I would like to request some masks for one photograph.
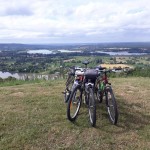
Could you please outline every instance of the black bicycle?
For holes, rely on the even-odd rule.
[[[96,79],[98,76],[98,71],[94,69],[85,69],[84,72],[84,74],[78,76],[75,83],[77,84],[71,93],[71,94],[69,98],[67,109],[67,116],[70,121],[75,121],[79,112],[80,106],[81,108],[82,99],[82,95],[84,95],[84,100],[88,107],[89,113],[89,118],[91,126],[95,126],[96,124],[96,106],[94,93],[95,87],[95,83]],[[88,61],[86,61],[82,63],[85,64],[86,68],[87,68]]]

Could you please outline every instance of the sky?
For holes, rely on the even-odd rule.
[[[150,0],[0,0],[0,43],[32,43],[41,44],[64,43],[92,43],[115,42],[150,42]]]

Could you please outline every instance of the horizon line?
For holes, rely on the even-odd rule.
[[[61,43],[62,42],[56,43],[20,43],[14,42],[8,43],[10,42],[5,42],[1,43],[0,41],[0,44],[14,44],[29,45],[50,45],[63,44],[63,45],[68,44],[66,45],[71,44],[112,44],[127,43],[150,43],[150,41],[148,41],[142,42],[144,41],[138,42],[133,42],[129,41],[127,42],[84,42],[78,43],[80,42],[75,42]]]

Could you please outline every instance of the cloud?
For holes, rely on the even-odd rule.
[[[33,14],[33,13],[29,8],[23,6],[16,8],[15,6],[14,8],[12,7],[8,8],[5,12],[6,17],[8,14],[8,16],[13,15],[18,15],[25,16],[29,16]]]
[[[150,0],[131,0],[133,1],[125,0],[127,1],[119,0],[110,0],[106,1],[102,0],[84,0],[86,1],[78,0],[74,1],[66,0],[33,0],[31,1],[27,0],[23,0],[19,2],[16,0],[0,0],[0,33],[1,33],[0,37],[1,41],[4,38],[6,42],[11,40],[22,41],[26,42],[30,41],[37,42],[35,41],[45,42],[44,39],[48,42],[63,42],[63,40],[66,42],[86,42],[90,41],[101,42],[115,40],[116,42],[121,40],[126,41],[134,39],[134,35],[136,35],[136,40],[150,40],[148,34],[150,30],[150,8],[149,10]]]
[[[15,0],[10,0],[12,1],[8,0],[6,1],[0,0],[0,15],[3,16],[11,16],[15,15],[18,16],[16,15],[22,16],[20,15],[26,16],[31,15],[33,14],[32,9],[30,6],[30,5],[28,1],[22,1],[18,2]]]

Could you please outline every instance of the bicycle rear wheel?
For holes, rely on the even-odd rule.
[[[96,124],[96,106],[95,102],[94,93],[92,87],[91,89],[90,87],[88,96],[89,106],[89,115],[91,127],[92,125],[94,127]]]
[[[68,90],[72,90],[71,89],[74,82],[74,76],[72,75],[68,75],[68,77],[66,83],[66,87]]]
[[[118,112],[117,105],[115,97],[113,93],[113,91],[111,87],[107,87],[106,90],[106,101],[107,109],[110,121],[111,121],[111,123],[115,125],[116,123],[117,125],[118,117]]]
[[[102,92],[98,90],[96,92],[96,96],[99,103],[102,103],[103,97],[103,92]]]
[[[67,80],[66,83],[66,88],[64,92],[64,102],[67,103],[69,99],[71,91],[74,81],[74,76],[69,75]]]
[[[67,109],[67,118],[71,121],[75,121],[75,120],[77,116],[81,105],[82,97],[82,92],[80,86],[76,86],[71,93],[70,97],[69,98]]]

